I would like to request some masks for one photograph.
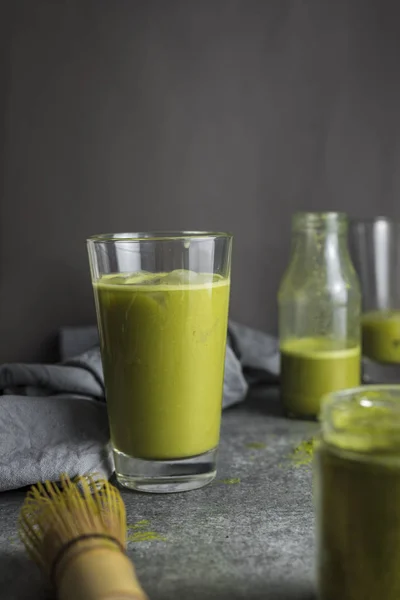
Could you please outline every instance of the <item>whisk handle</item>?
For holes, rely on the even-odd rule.
[[[149,600],[141,587],[136,575],[134,567],[128,557],[119,550],[101,546],[95,547],[84,547],[80,548],[78,543],[65,558],[56,575],[56,583],[59,600]]]

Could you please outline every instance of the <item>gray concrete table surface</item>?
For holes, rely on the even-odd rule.
[[[289,420],[282,417],[277,390],[254,390],[245,403],[224,411],[217,478],[211,485],[196,491],[167,495],[138,494],[127,491],[122,492],[126,505],[129,537],[128,552],[134,563],[140,579],[151,600],[173,600],[177,599],[202,600],[314,600],[314,544],[311,464],[298,464],[291,455],[296,445],[316,434],[316,423]],[[25,492],[19,491],[0,494],[0,599],[52,599],[52,594],[35,566],[27,558],[17,536],[16,520]]]

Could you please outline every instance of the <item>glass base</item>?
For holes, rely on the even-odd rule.
[[[158,461],[154,460],[145,460],[132,457],[114,449],[115,474],[118,482],[123,486],[132,490],[150,493],[171,493],[188,491],[200,488],[210,483],[216,477],[216,466],[217,448],[203,454],[193,457],[182,459]]]

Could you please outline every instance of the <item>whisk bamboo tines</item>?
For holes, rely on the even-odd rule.
[[[93,476],[78,477],[72,481],[67,475],[61,475],[61,486],[48,482],[34,486],[28,493],[21,510],[19,518],[19,533],[29,555],[48,575],[55,586],[60,600],[148,600],[137,579],[133,565],[126,555],[126,519],[125,506],[118,490],[107,481]]]

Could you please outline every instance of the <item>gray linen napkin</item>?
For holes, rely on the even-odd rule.
[[[64,328],[60,333],[60,352],[62,363],[53,365],[35,364],[5,364],[0,367],[0,491],[18,488],[46,479],[56,480],[62,471],[72,476],[95,471],[108,478],[112,473],[113,465],[110,449],[102,370],[96,327]],[[270,336],[235,323],[230,323],[226,355],[223,404],[225,408],[243,400],[252,381],[261,380],[272,384],[277,382],[279,363],[277,341]]]
[[[109,477],[114,469],[109,444],[109,437],[106,408],[104,397],[103,376],[96,327],[63,328],[60,333],[60,354],[62,362],[54,365],[34,364],[5,364],[0,367],[0,491],[18,488],[46,479],[56,480],[61,472],[66,472],[71,476],[93,472]],[[226,408],[245,399],[249,385],[257,383],[275,385],[279,383],[280,364],[278,342],[274,337],[230,321],[226,353],[223,404]],[[369,383],[379,382],[394,383],[400,382],[400,366],[383,366],[364,359],[363,364],[363,381]]]

